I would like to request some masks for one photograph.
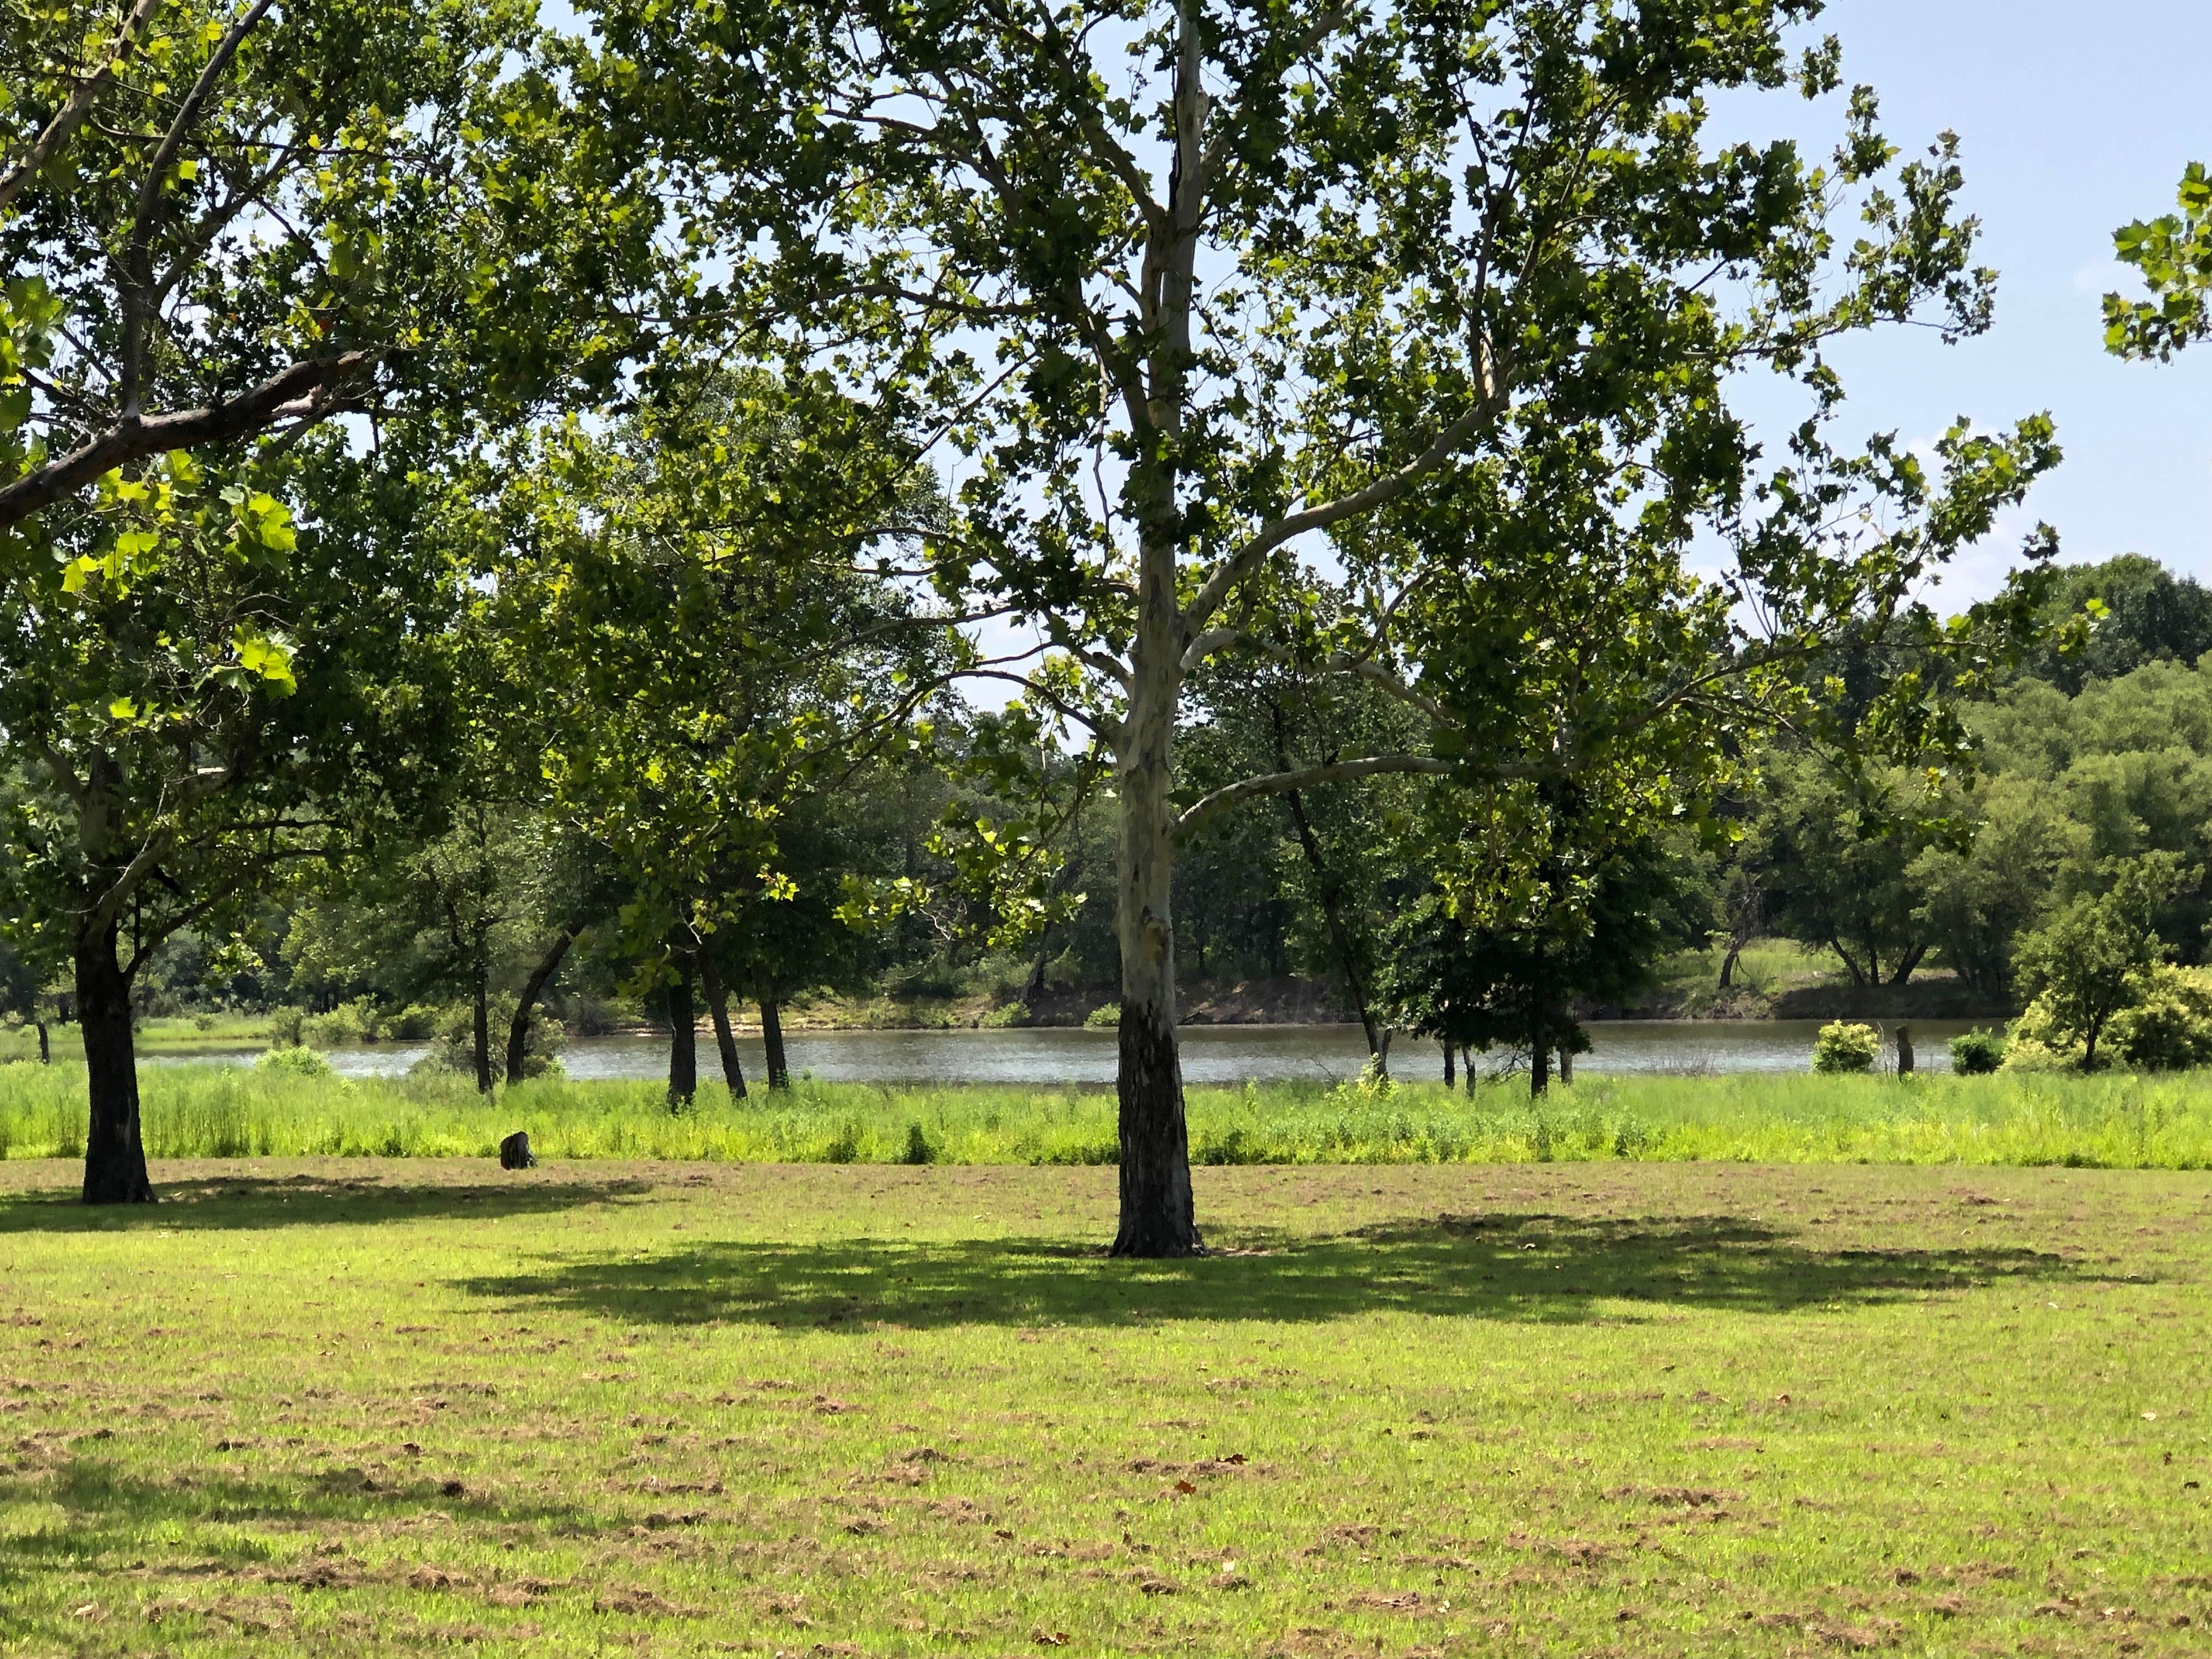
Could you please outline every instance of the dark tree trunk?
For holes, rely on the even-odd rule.
[[[42,1065],[51,1063],[51,1050],[48,1023],[41,1018],[34,1020],[38,1037],[40,1060]]]
[[[1443,1051],[1443,1083],[1448,1091],[1455,1085],[1455,1079],[1454,1045],[1447,1040],[1442,1045]]]
[[[748,1092],[728,1013],[728,994],[709,957],[702,952],[700,962],[702,986],[706,994],[727,1092],[732,1100],[746,1098]]]
[[[1547,1092],[1550,1079],[1551,1042],[1549,1030],[1541,1008],[1532,1003],[1529,1008],[1530,1081],[1532,1099],[1540,1097]]]
[[[1203,1247],[1195,1223],[1179,1059],[1170,1025],[1164,1030],[1156,1009],[1123,1003],[1120,1024],[1118,1080],[1121,1224],[1111,1254],[1122,1256],[1173,1257],[1202,1254]],[[1173,1102],[1174,1111],[1160,1110],[1162,1102]]]
[[[89,1117],[82,1198],[87,1204],[155,1202],[143,1150],[130,1000],[131,985],[118,959],[118,927],[113,924],[76,941],[74,966],[78,1017],[88,1068]]]
[[[1022,994],[1021,1000],[1025,1008],[1034,1009],[1044,993],[1048,957],[1049,924],[1041,929],[1039,946]]]
[[[1832,937],[1830,940],[1831,946],[1843,962],[1851,977],[1854,986],[1863,988],[1868,982],[1866,972],[1856,960],[1846,951],[1837,939]]]
[[[789,1088],[789,1077],[778,1001],[772,985],[764,975],[757,978],[756,993],[762,1016],[765,1067],[769,1089],[774,1091]]]
[[[1718,988],[1724,990],[1731,988],[1733,973],[1741,955],[1741,946],[1732,945],[1725,956],[1719,977]]]
[[[528,1036],[537,1003],[586,925],[581,918],[572,919],[544,954],[522,988],[508,1032],[505,1078],[510,1085],[523,1077]]]
[[[696,1017],[690,973],[681,971],[676,981],[668,988],[667,1000],[671,1033],[668,1098],[672,1107],[690,1103],[696,1097]]]
[[[1562,1044],[1559,1049],[1559,1078],[1563,1085],[1571,1085],[1573,1079],[1573,1052],[1571,1047]]]
[[[1343,913],[1341,888],[1328,867],[1298,791],[1286,791],[1284,798],[1307,862],[1313,872],[1328,936],[1379,1076],[1388,1077],[1387,1048],[1370,1005],[1369,994],[1349,924]],[[1285,772],[1293,770],[1288,754],[1280,704],[1271,701],[1270,710],[1275,731],[1278,765]]]
[[[1473,1064],[1473,1052],[1470,1047],[1462,1044],[1460,1050],[1460,1057],[1464,1091],[1470,1096],[1474,1094],[1476,1084],[1476,1073]]]
[[[488,988],[488,973],[480,959],[473,974],[472,987],[473,1006],[472,1031],[473,1055],[477,1084],[480,1093],[489,1096],[494,1091],[494,1080],[491,1070]]]
[[[1928,947],[1924,944],[1913,945],[1905,953],[1893,969],[1890,982],[1893,987],[1905,985],[1924,956]]]

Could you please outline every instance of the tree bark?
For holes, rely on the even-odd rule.
[[[1120,1224],[1112,1254],[1141,1257],[1180,1257],[1201,1254],[1188,1162],[1187,1118],[1176,1035],[1176,1007],[1171,893],[1172,843],[1169,798],[1178,683],[1172,583],[1147,584],[1147,618],[1135,653],[1137,669],[1119,757],[1120,805],[1116,926],[1122,971],[1118,1068]]]
[[[667,993],[671,1036],[668,1096],[672,1108],[693,1102],[696,1093],[696,1020],[690,972],[681,971]]]
[[[38,1037],[40,1060],[42,1065],[51,1064],[50,1038],[48,1023],[42,1018],[36,1018],[34,1021]]]
[[[76,940],[74,968],[80,1028],[88,1067],[89,1117],[82,1198],[86,1204],[155,1202],[143,1150],[130,1000],[131,985],[118,960],[118,925],[112,922]]]
[[[1559,1080],[1563,1085],[1571,1085],[1573,1079],[1573,1070],[1572,1048],[1563,1043],[1558,1049]]]
[[[472,1044],[477,1086],[480,1093],[488,1096],[494,1091],[494,1081],[490,1067],[488,969],[480,957],[472,971]]]
[[[1924,956],[1928,948],[1925,944],[1911,946],[1893,969],[1890,980],[1891,985],[1900,987],[1905,985]]]
[[[523,986],[511,1023],[507,1040],[505,1079],[511,1085],[523,1077],[528,1035],[536,1005],[586,925],[581,918],[573,918],[549,947]]]
[[[770,1091],[779,1091],[789,1088],[789,1076],[777,997],[768,975],[757,976],[756,994],[762,1015],[765,1069]]]
[[[1741,946],[1731,945],[1724,958],[1718,981],[1718,988],[1724,990],[1731,988],[1733,973],[1740,957]]]
[[[1448,1091],[1455,1085],[1455,1055],[1454,1046],[1449,1040],[1443,1042],[1443,1083]]]
[[[700,961],[702,986],[705,992],[727,1091],[732,1100],[746,1098],[748,1092],[735,1040],[728,1016],[728,992],[709,957],[702,951]]]

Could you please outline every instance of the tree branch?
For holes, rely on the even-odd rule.
[[[1256,776],[1217,790],[1200,799],[1175,819],[1173,832],[1181,835],[1217,811],[1252,799],[1319,785],[1383,775],[1455,775],[1467,769],[1458,763],[1431,757],[1400,754],[1327,763],[1310,767]],[[1497,769],[1491,775],[1501,778],[1527,775],[1530,768]]]
[[[78,448],[0,488],[0,529],[9,528],[118,466],[151,455],[248,436],[290,419],[313,420],[335,411],[337,403],[321,395],[380,361],[383,350],[364,349],[296,362],[235,398],[197,409],[125,419]]]
[[[1423,477],[1443,466],[1477,430],[1501,415],[1509,400],[1505,379],[1485,349],[1483,368],[1486,388],[1476,402],[1439,432],[1426,448],[1405,465],[1346,495],[1279,518],[1256,532],[1209,578],[1184,614],[1188,629],[1200,630],[1235,586],[1268,552],[1300,535],[1377,510],[1407,492]]]

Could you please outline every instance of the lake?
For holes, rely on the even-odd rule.
[[[908,1031],[849,1030],[793,1033],[787,1041],[792,1069],[829,1081],[1111,1085],[1115,1074],[1115,1037],[1110,1030],[1038,1027],[1024,1030]],[[1758,1022],[1605,1021],[1589,1024],[1593,1052],[1577,1058],[1577,1072],[1696,1074],[1806,1070],[1820,1020]],[[1187,1083],[1341,1079],[1357,1076],[1366,1054],[1357,1026],[1186,1026],[1179,1034]],[[577,1079],[665,1077],[668,1039],[649,1034],[572,1039],[562,1054],[568,1073]],[[333,1050],[326,1056],[340,1075],[368,1076],[403,1074],[428,1051],[424,1044],[395,1043]],[[1920,1069],[1948,1070],[1949,1037],[1971,1028],[1967,1022],[1911,1024]],[[1393,1069],[1401,1079],[1441,1078],[1441,1053],[1434,1044],[1401,1038],[1392,1048]],[[765,1068],[758,1038],[739,1038],[739,1048],[749,1080],[759,1079]],[[713,1038],[702,1032],[697,1054],[702,1080],[720,1077]],[[190,1056],[203,1061],[251,1063],[252,1052]],[[1893,1053],[1886,1047],[1882,1064],[1893,1066]]]

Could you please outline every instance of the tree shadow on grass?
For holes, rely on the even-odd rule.
[[[1276,1241],[1263,1248],[1169,1263],[1109,1261],[1074,1246],[1041,1241],[916,1243],[855,1240],[813,1244],[711,1243],[647,1258],[606,1256],[550,1260],[530,1272],[458,1280],[460,1289],[520,1305],[547,1304],[622,1322],[690,1325],[724,1322],[853,1331],[977,1324],[1137,1326],[1182,1319],[1317,1322],[1383,1310],[1523,1322],[1568,1322],[1637,1316],[1607,1303],[1777,1313],[1834,1304],[1868,1305],[1982,1285],[2000,1279],[2091,1279],[2055,1255],[2002,1248],[1822,1251],[1765,1224],[1725,1217],[1595,1219],[1529,1213],[1396,1224],[1334,1237]]]
[[[304,1174],[277,1177],[223,1174],[188,1182],[164,1183],[161,1203],[152,1206],[84,1206],[74,1192],[60,1189],[0,1194],[0,1234],[261,1229],[301,1224],[364,1224],[427,1219],[481,1218],[550,1213],[593,1204],[641,1197],[653,1190],[650,1182],[635,1180],[579,1181],[541,1178],[518,1172],[477,1183],[404,1183]]]

